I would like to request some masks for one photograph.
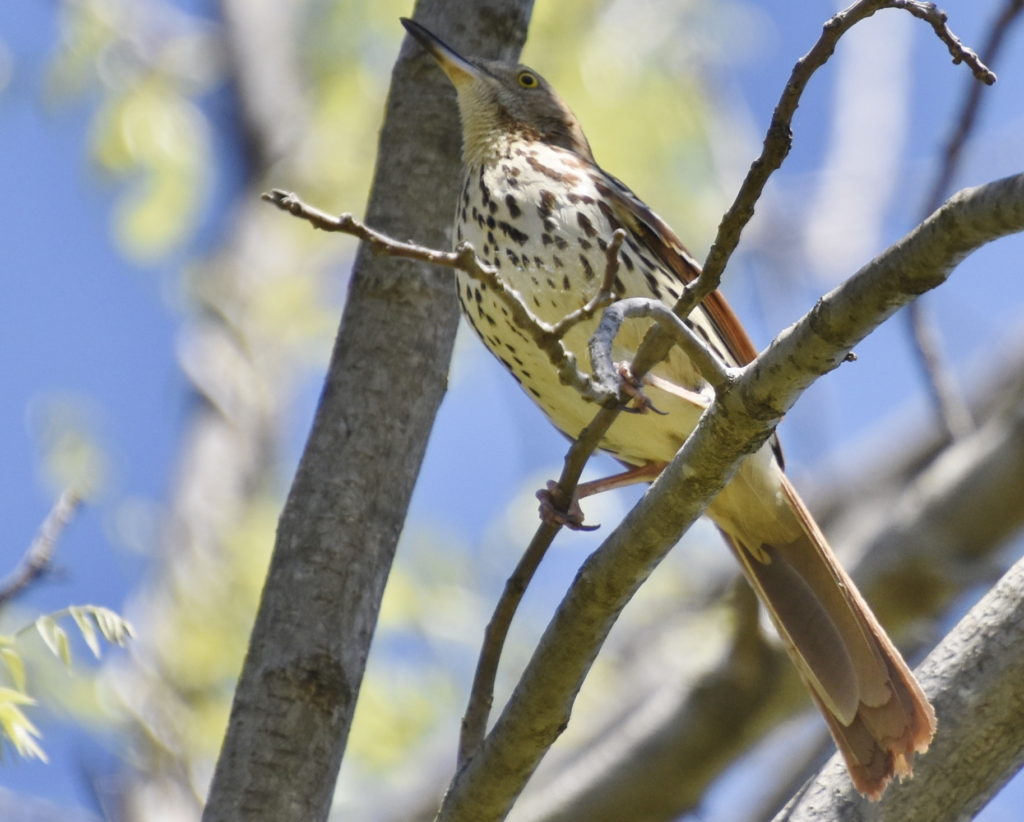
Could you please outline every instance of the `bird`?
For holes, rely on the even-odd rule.
[[[598,166],[585,134],[569,107],[539,73],[524,65],[465,57],[419,23],[402,17],[404,28],[431,55],[455,89],[462,132],[462,177],[454,224],[455,239],[471,243],[479,258],[492,267],[538,319],[553,324],[581,306],[600,288],[611,236],[623,230],[613,285],[616,298],[643,297],[673,304],[701,269],[666,223],[619,180]],[[857,790],[872,801],[880,798],[893,777],[911,777],[914,756],[927,750],[936,730],[936,715],[918,682],[842,566],[783,470],[781,453],[774,438],[748,457],[707,509],[768,613],[785,648],[823,716]],[[600,446],[628,467],[625,479],[651,480],[673,458],[715,396],[707,380],[681,349],[677,347],[642,380],[643,396],[659,413],[619,414]],[[596,407],[573,386],[564,384],[546,352],[517,324],[507,306],[487,285],[458,270],[455,282],[463,313],[478,335],[558,429],[572,439],[593,419]],[[726,367],[741,367],[754,359],[758,352],[723,296],[716,290],[692,311],[686,322]],[[612,348],[616,361],[630,362],[648,328],[649,320],[626,320]],[[573,325],[562,341],[579,362],[584,362],[595,320]]]

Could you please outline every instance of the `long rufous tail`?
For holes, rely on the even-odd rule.
[[[824,716],[858,791],[877,801],[893,776],[910,777],[914,754],[926,751],[936,729],[935,714],[917,681],[845,571],[840,566],[812,517],[784,475],[778,470],[774,494],[758,493],[739,476],[727,491],[725,516],[715,516],[715,504],[710,511],[736,554],[747,577],[767,609],[787,649]],[[743,529],[730,527],[735,521],[727,509],[743,506]],[[768,538],[755,537],[758,522],[771,518],[771,526],[763,529]]]

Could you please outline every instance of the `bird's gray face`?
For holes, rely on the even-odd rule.
[[[485,159],[496,151],[502,137],[517,132],[523,132],[533,138],[577,152],[592,160],[589,146],[572,112],[538,73],[525,66],[485,60],[471,60],[463,57],[437,37],[415,22],[403,18],[402,23],[435,59],[456,89],[462,122],[465,159],[471,164]]]

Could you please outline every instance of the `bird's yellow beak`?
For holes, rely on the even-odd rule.
[[[406,29],[434,58],[456,88],[462,85],[470,83],[481,76],[482,72],[480,68],[459,54],[435,35],[418,23],[408,18],[400,18],[401,22]]]

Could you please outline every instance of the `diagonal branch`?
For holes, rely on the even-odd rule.
[[[603,403],[617,400],[617,392],[612,388],[600,386],[577,368],[575,358],[564,346],[562,339],[571,326],[590,317],[610,299],[608,289],[602,285],[593,299],[554,326],[544,322],[531,312],[522,298],[505,283],[495,268],[481,261],[469,243],[461,243],[455,251],[447,252],[408,242],[403,243],[369,227],[349,213],[334,216],[304,202],[295,194],[276,189],[262,195],[262,199],[322,230],[349,234],[363,240],[374,252],[457,269],[487,286],[508,308],[517,327],[529,336],[536,345],[547,354],[563,382],[577,389],[583,397],[594,402]],[[614,280],[613,261],[617,267],[617,254],[622,240],[609,245],[609,267]]]
[[[977,83],[970,83],[961,105],[959,115],[954,118],[955,128],[946,145],[940,169],[925,200],[924,210],[927,214],[938,207],[952,183],[968,138],[976,123],[983,98],[983,86]],[[1012,25],[1024,11],[1024,0],[1007,0],[1002,11],[991,25],[987,39],[981,50],[987,63],[993,64],[997,61]]]
[[[910,0],[861,0],[836,14],[825,23],[821,35],[810,51],[797,61],[775,109],[760,155],[754,161],[733,203],[724,215],[704,265],[702,277],[692,285],[692,295],[685,293],[679,302],[687,301],[687,310],[717,288],[728,261],[738,244],[742,231],[754,214],[754,208],[771,174],[781,166],[792,145],[791,125],[804,90],[813,75],[831,56],[839,40],[850,28],[884,8],[901,8],[930,22],[941,40],[946,43],[956,62],[965,62],[979,79],[989,84],[995,81],[995,75],[984,66],[973,51],[963,46],[945,24],[946,16],[930,3],[921,3]]]
[[[617,616],[649,574],[730,478],[740,461],[765,441],[781,417],[815,379],[839,366],[853,346],[910,299],[944,282],[958,263],[972,251],[996,238],[1024,230],[1024,174],[959,193],[915,230],[821,300],[806,317],[782,333],[764,353],[743,370],[733,386],[718,397],[678,455],[644,497],[582,567],[551,622],[508,703],[477,755],[456,775],[439,812],[438,822],[499,820],[504,817],[543,756],[568,722],[575,696]]]
[[[494,685],[500,660],[512,621],[524,594],[548,549],[561,528],[560,524],[542,518],[531,541],[505,586],[486,627],[461,726],[457,762],[459,768],[475,753],[484,739],[493,702]],[[619,252],[626,233],[618,228],[607,246],[605,271],[598,292],[583,306],[552,327],[552,332],[561,336],[575,323],[591,316],[614,299],[612,290],[619,263]],[[575,452],[578,459],[579,473],[568,460],[556,487],[565,510],[575,493],[583,467],[598,445],[599,438],[586,438],[584,448]],[[614,408],[621,401],[613,398],[607,403]],[[577,447],[575,442],[569,452]]]
[[[738,246],[743,231],[751,219],[769,178],[782,165],[792,145],[792,122],[802,96],[812,76],[832,55],[841,37],[855,25],[885,8],[903,9],[931,23],[940,39],[946,44],[957,63],[964,62],[980,80],[989,84],[995,81],[995,76],[970,49],[965,47],[946,26],[946,15],[930,3],[921,3],[914,0],[859,0],[836,14],[825,23],[820,37],[806,54],[797,60],[776,106],[759,155],[752,163],[733,202],[723,216],[699,277],[685,288],[674,308],[677,315],[683,317],[719,286],[728,262]],[[634,361],[634,374],[640,377],[656,363],[664,359],[670,344],[656,329],[652,329]]]
[[[82,503],[82,499],[75,491],[65,490],[58,498],[40,526],[36,536],[23,556],[17,568],[5,579],[0,582],[0,607],[21,593],[37,579],[49,572],[58,538],[74,517]]]

